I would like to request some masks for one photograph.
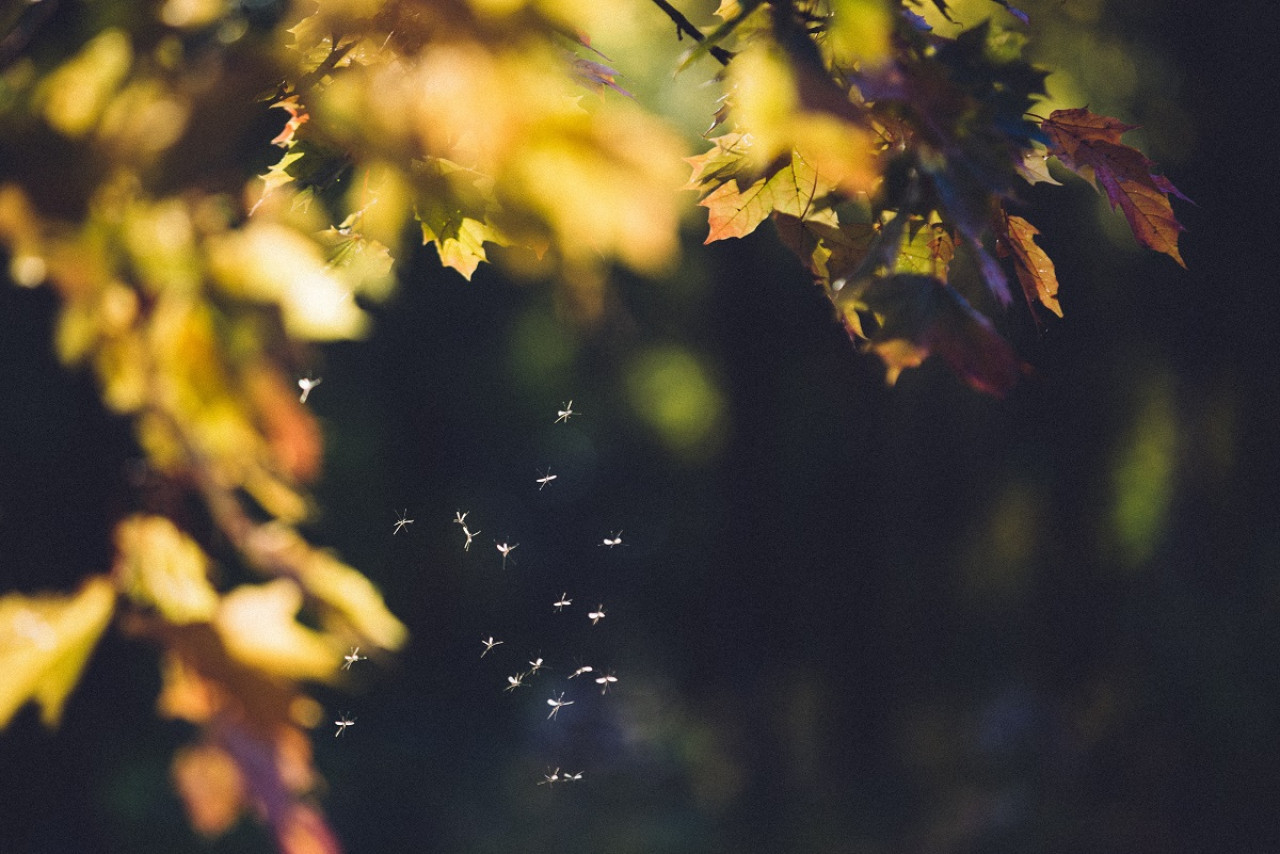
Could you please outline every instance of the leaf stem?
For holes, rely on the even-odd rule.
[[[688,18],[666,0],[653,0],[653,2],[669,16],[676,25],[678,33],[687,34],[695,40],[702,43],[705,39],[704,34],[690,22]],[[732,55],[728,50],[715,46],[708,48],[708,53],[724,66],[728,65]]]

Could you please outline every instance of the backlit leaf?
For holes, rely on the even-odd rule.
[[[1044,250],[1035,243],[1034,238],[1040,232],[1023,218],[1001,211],[998,249],[1002,255],[1013,258],[1016,272],[1029,305],[1034,306],[1038,302],[1061,318],[1063,313],[1057,297],[1058,284],[1053,263]]]
[[[7,726],[17,711],[28,701],[34,701],[41,706],[41,720],[50,728],[59,724],[64,704],[115,608],[115,589],[105,577],[96,576],[87,580],[76,594],[31,596],[13,593],[0,597],[0,706],[0,728]]]
[[[295,617],[302,605],[302,592],[294,581],[282,578],[260,585],[243,585],[232,590],[223,597],[213,623],[228,653],[237,660],[262,671],[284,678],[322,680],[333,676],[340,662],[341,646],[325,636],[301,624]]]
[[[829,186],[803,158],[796,154],[779,167],[741,190],[737,178],[723,184],[698,203],[708,209],[709,231],[705,243],[735,237],[743,237],[754,231],[763,220],[775,211],[802,219],[813,209],[815,198],[828,190]]]
[[[1184,229],[1174,216],[1168,195],[1172,193],[1186,199],[1166,177],[1153,173],[1155,164],[1139,151],[1120,142],[1121,134],[1136,127],[1112,118],[1094,114],[1085,108],[1055,111],[1041,124],[1052,143],[1051,153],[1066,167],[1101,186],[1113,209],[1119,207],[1128,221],[1136,239],[1143,246],[1169,255],[1181,266],[1186,267],[1177,247],[1178,234]]]
[[[488,260],[484,246],[485,242],[498,243],[502,242],[495,230],[485,223],[457,212],[450,216],[446,215],[426,216],[420,213],[419,217],[424,243],[433,243],[436,247],[441,263],[459,272],[465,279],[470,280],[480,263]]]
[[[182,799],[193,829],[206,836],[215,837],[227,831],[235,822],[247,804],[243,777],[237,765],[226,751],[212,743],[180,748],[173,758],[171,773],[177,790]]]
[[[197,543],[178,529],[169,519],[160,516],[134,515],[118,523],[115,534],[117,554],[115,568],[116,578],[123,592],[139,605],[155,608],[169,623],[182,624],[212,619],[218,605],[218,594],[208,580],[208,559]]]

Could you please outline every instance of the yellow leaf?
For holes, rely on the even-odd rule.
[[[323,606],[322,617],[327,624],[336,621],[342,624],[339,629],[348,635],[353,634],[358,643],[388,650],[398,649],[407,638],[407,630],[387,609],[379,592],[371,582],[355,569],[343,563],[327,551],[314,548],[292,528],[283,524],[276,523],[258,526],[248,549],[258,556],[258,563],[286,565],[295,568],[296,582]]]
[[[436,246],[442,265],[456,270],[469,281],[480,263],[488,260],[483,246],[485,242],[500,242],[495,231],[484,223],[457,213],[426,220],[420,212],[420,223],[423,236],[423,244],[432,243]]]
[[[736,56],[728,71],[732,94],[732,112],[741,130],[749,134],[753,142],[748,154],[759,168],[793,152],[847,194],[871,192],[880,179],[875,160],[875,140],[868,130],[846,119],[852,108],[842,93],[832,91],[829,81],[819,82],[812,77],[796,76],[785,53],[758,41]]]
[[[722,185],[698,204],[708,208],[709,232],[706,243],[733,237],[743,237],[752,232],[770,213],[779,212],[802,220],[814,210],[815,201],[830,192],[832,188],[814,168],[797,153],[785,166],[741,189],[739,185],[744,179],[734,179]]]
[[[256,221],[242,229],[212,238],[208,247],[209,264],[215,277],[226,292],[248,299],[279,304],[286,327],[291,335],[310,340],[330,340],[362,337],[368,325],[367,315],[354,303],[352,288],[327,263],[320,246],[293,230],[280,224]]]
[[[117,556],[115,571],[123,592],[139,604],[155,608],[168,622],[180,624],[211,620],[218,606],[218,594],[207,578],[208,559],[200,547],[165,517],[134,515],[117,524],[115,533]]]
[[[320,600],[347,623],[358,635],[377,647],[388,650],[399,649],[407,639],[407,629],[386,607],[380,593],[370,580],[353,568],[345,564],[327,552],[315,550],[307,564],[301,580],[308,593]]]
[[[117,29],[107,29],[90,41],[76,56],[49,75],[41,86],[38,96],[41,102],[45,119],[58,131],[70,137],[80,137],[92,128],[128,71],[133,58],[129,36]]]
[[[115,606],[115,590],[106,577],[94,576],[86,581],[78,593],[71,595],[46,595],[33,597],[12,593],[0,598],[0,717],[0,728],[7,726],[17,710],[30,699],[41,705],[41,718],[47,727],[57,726],[65,701],[74,686],[98,638],[109,622]]]
[[[893,15],[886,0],[832,0],[831,5],[832,14],[827,31],[830,49],[837,64],[847,68],[856,63],[863,69],[879,65],[889,59],[891,54],[890,39],[894,24]]]
[[[335,673],[341,660],[342,648],[325,636],[302,625],[294,618],[302,606],[302,592],[293,580],[282,578],[260,585],[242,585],[224,596],[214,620],[214,626],[229,655],[238,661],[265,673],[288,679],[326,680]]]

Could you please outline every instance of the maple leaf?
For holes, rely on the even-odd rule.
[[[484,242],[499,243],[503,242],[492,228],[483,222],[466,216],[457,211],[451,212],[437,211],[435,216],[419,213],[419,221],[423,236],[423,244],[434,242],[442,265],[453,268],[469,281],[480,263],[488,261]]]
[[[106,577],[96,576],[88,579],[77,593],[69,595],[43,595],[30,597],[14,592],[0,598],[0,668],[5,676],[0,682],[0,728],[7,726],[13,715],[30,699],[41,705],[41,719],[46,726],[57,726],[64,704],[115,609],[115,590]]]
[[[977,390],[1001,397],[1013,387],[1024,369],[1010,346],[996,331],[989,320],[971,307],[959,293],[930,276],[900,274],[872,281],[862,292],[859,300],[877,316],[881,327],[871,335],[871,347],[886,363],[891,384],[905,368],[916,367],[932,354],[940,356],[956,374]]]
[[[744,176],[749,168],[748,154],[752,145],[752,137],[748,134],[732,132],[710,140],[714,147],[703,154],[684,159],[694,168],[685,189],[706,193],[731,179]]]
[[[295,616],[303,604],[303,592],[292,579],[280,578],[263,584],[238,586],[223,596],[212,623],[227,653],[245,665],[277,678],[322,680],[333,675],[337,668],[338,648],[330,636],[314,631],[296,620]]]
[[[1014,270],[1027,298],[1027,305],[1035,307],[1036,301],[1061,318],[1062,307],[1057,300],[1057,272],[1053,267],[1053,262],[1043,249],[1035,244],[1039,230],[1020,216],[1013,216],[1002,211],[998,220],[997,249],[1001,256],[1014,258]]]
[[[1044,250],[1035,243],[1034,236],[1040,232],[1026,220],[1020,217],[1008,214],[1002,210],[997,219],[998,252],[1003,257],[1013,257],[1015,270],[1029,305],[1033,306],[1037,301],[1059,317],[1064,316],[1057,297],[1058,283],[1053,263]]]
[[[1155,164],[1139,151],[1120,142],[1122,134],[1135,128],[1116,119],[1091,113],[1086,107],[1055,111],[1040,125],[1052,143],[1050,151],[1063,165],[1101,187],[1113,208],[1121,208],[1137,240],[1144,247],[1169,255],[1181,266],[1186,267],[1177,247],[1178,234],[1185,229],[1174,216],[1168,196],[1172,194],[1187,199],[1167,178],[1152,171]]]
[[[157,704],[161,715],[190,721],[204,729],[205,741],[198,747],[178,752],[171,771],[195,829],[212,837],[228,830],[244,808],[252,805],[275,834],[279,850],[288,854],[336,854],[341,849],[321,813],[307,801],[318,780],[309,740],[301,727],[315,725],[321,718],[319,703],[303,695],[294,681],[243,662],[225,646],[219,634],[208,624],[176,626],[137,617],[129,622],[131,630],[162,642],[167,649],[162,660],[162,688]]]
[[[290,117],[278,135],[271,140],[272,144],[281,147],[288,148],[293,140],[296,131],[304,124],[310,120],[310,115],[297,96],[293,95],[283,99],[271,105],[271,107],[285,110]]]
[[[1045,183],[1058,186],[1062,185],[1050,173],[1048,169],[1048,153],[1044,148],[1038,146],[1024,152],[1022,159],[1015,164],[1016,172],[1030,184]]]
[[[895,270],[901,273],[915,273],[933,277],[946,284],[950,266],[955,254],[956,245],[955,236],[950,228],[940,223],[926,224],[923,220],[913,219],[909,225],[896,259]]]
[[[839,223],[834,212],[827,210],[814,213],[803,219],[775,211],[772,218],[781,242],[793,251],[817,281],[825,287],[830,287],[832,280],[846,276],[859,267],[870,251],[877,229],[870,223]]]
[[[212,744],[183,747],[177,751],[171,765],[173,781],[186,807],[192,828],[206,837],[216,837],[229,830],[247,804],[244,778],[231,756],[224,749]]]
[[[288,151],[274,164],[261,177],[263,184],[260,196],[247,213],[252,216],[273,192],[290,184],[295,180],[289,169],[303,156],[303,151]]]
[[[708,209],[709,233],[704,243],[735,237],[743,237],[753,232],[763,220],[775,211],[803,219],[814,207],[815,200],[828,193],[830,186],[802,156],[795,152],[781,167],[771,170],[742,190],[738,184],[746,179],[733,178],[722,184],[698,203]]]
[[[118,524],[115,531],[117,554],[114,572],[123,591],[140,605],[154,608],[170,623],[183,624],[211,619],[218,608],[218,594],[208,579],[208,559],[197,543],[181,531],[166,517],[140,514],[129,517]]]

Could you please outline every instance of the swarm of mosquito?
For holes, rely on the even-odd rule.
[[[528,660],[528,669],[506,676],[502,692],[511,693],[529,685],[529,680],[550,668],[540,653]],[[602,672],[580,662],[565,678],[569,681],[581,676],[593,678],[603,696],[619,681],[613,670]],[[555,721],[562,710],[577,703],[572,699],[566,699],[566,691],[555,692],[545,701],[549,709],[546,720]],[[460,526],[464,538],[463,551],[468,552],[480,529],[472,530],[467,520],[470,511],[457,510],[451,522]],[[583,772],[571,773],[556,767],[537,784],[551,787],[560,782],[574,782],[583,780]],[[510,555],[520,544],[494,540],[494,546],[501,556],[503,569],[516,560]],[[341,670],[349,670],[357,663],[368,659],[354,645],[343,658]],[[398,535],[414,523],[407,508],[397,514],[392,533]],[[308,377],[299,380],[300,402],[306,403],[310,393],[322,380]],[[478,658],[482,659],[506,642],[490,635],[481,639],[482,650]],[[342,713],[335,722],[335,739],[356,723],[351,713]],[[618,530],[605,535],[597,545],[611,549],[623,544],[622,531]],[[555,423],[567,423],[571,417],[578,414],[573,409],[573,400],[568,400],[556,413]],[[559,477],[548,466],[535,481],[540,492]],[[554,611],[558,613],[571,606],[574,601],[565,590],[552,604]],[[586,614],[592,625],[597,625],[607,616],[602,602]]]

